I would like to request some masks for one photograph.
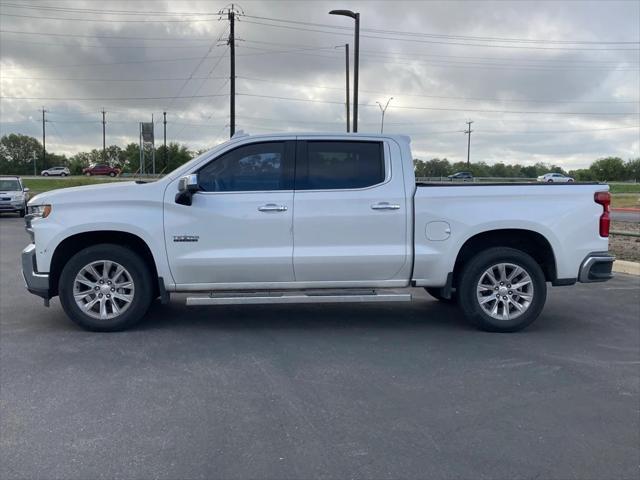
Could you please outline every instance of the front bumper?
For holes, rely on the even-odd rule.
[[[583,261],[580,268],[578,280],[583,283],[603,282],[613,278],[612,268],[615,257],[607,252],[595,252],[589,254]]]
[[[1,203],[0,204],[0,212],[18,212],[25,209],[26,208],[24,202],[3,202]]]
[[[45,273],[38,273],[36,267],[35,248],[35,244],[31,243],[22,251],[21,258],[23,279],[24,279],[27,290],[31,293],[39,296],[47,300],[51,298],[49,284],[49,275]]]

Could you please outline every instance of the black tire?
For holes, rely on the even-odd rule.
[[[109,175],[110,177],[114,177],[116,176],[115,172],[110,172]]]
[[[481,252],[471,259],[463,268],[458,288],[458,300],[465,316],[469,320],[479,328],[483,330],[495,332],[515,332],[528,326],[538,317],[542,310],[546,301],[546,283],[543,271],[535,260],[527,254],[519,250],[506,247],[494,247]],[[533,289],[533,297],[526,311],[514,319],[506,320],[494,318],[483,309],[478,300],[476,290],[484,272],[492,266],[501,263],[511,263],[521,268],[530,276]]]
[[[425,290],[433,297],[439,301],[443,303],[452,305],[457,304],[457,292],[452,292],[450,298],[445,298],[442,294],[442,288],[432,287],[425,287]]]
[[[152,301],[154,288],[152,278],[148,267],[138,254],[127,248],[112,244],[99,244],[84,249],[73,256],[66,264],[60,276],[58,290],[61,303],[64,310],[71,320],[80,326],[91,331],[111,332],[124,330],[131,327],[140,321],[146,313]],[[74,298],[73,285],[77,274],[84,266],[99,260],[108,260],[116,262],[123,266],[130,274],[135,287],[135,291],[132,302],[126,311],[115,318],[102,320],[92,317],[81,310]]]
[[[90,177],[92,175],[91,172],[87,172],[86,171],[85,176]]]
[[[41,175],[45,176],[49,176],[49,173],[47,172],[45,172]]]
[[[66,177],[66,173],[61,173],[61,177]]]
[[[24,209],[19,210],[19,214],[20,218],[24,218],[26,215],[26,205]]]

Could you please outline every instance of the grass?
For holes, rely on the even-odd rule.
[[[625,193],[640,193],[640,183],[611,183],[610,186],[610,191],[612,194]]]
[[[29,188],[33,194],[40,193],[56,189],[87,185],[126,180],[121,178],[116,179],[101,177],[68,177],[66,178],[24,178],[23,180],[24,186]]]
[[[612,197],[612,201],[611,208],[640,208],[640,194],[622,194],[624,195],[617,194],[613,194]]]

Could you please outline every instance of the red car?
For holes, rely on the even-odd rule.
[[[114,177],[120,174],[121,170],[119,168],[110,166],[105,164],[97,164],[99,165],[90,166],[82,170],[83,174],[87,176],[98,175],[106,175]]]

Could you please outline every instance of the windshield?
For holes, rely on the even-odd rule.
[[[0,179],[0,191],[21,191],[22,189],[18,180],[16,179]]]

